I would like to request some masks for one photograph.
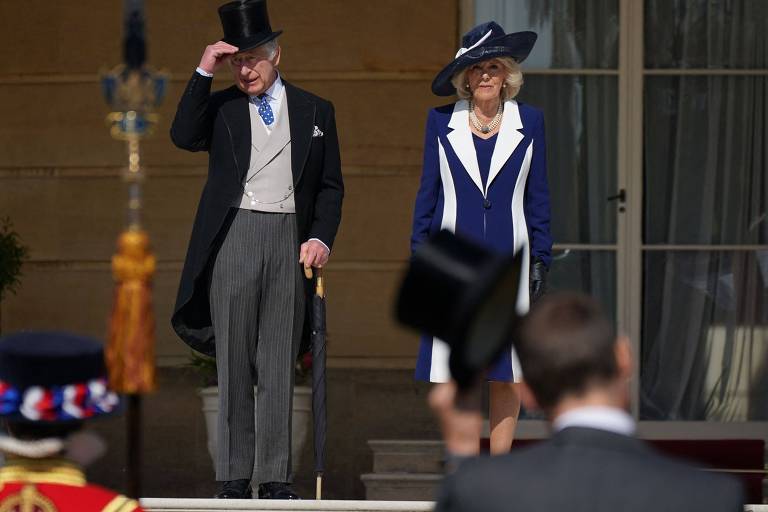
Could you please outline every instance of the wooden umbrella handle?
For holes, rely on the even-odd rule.
[[[325,294],[324,283],[322,268],[318,268],[315,270],[317,279],[316,280],[316,295],[322,298]],[[307,279],[313,279],[313,267],[309,266],[304,266],[304,274]]]

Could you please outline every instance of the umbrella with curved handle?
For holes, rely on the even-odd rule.
[[[321,269],[317,267],[316,272],[315,293],[312,298],[311,319],[312,373],[312,383],[313,395],[312,400],[314,431],[314,453],[316,480],[316,499],[322,499],[322,480],[325,464],[325,448],[327,433],[326,370],[326,311],[324,278]],[[312,267],[304,267],[305,275],[308,279],[312,279]]]

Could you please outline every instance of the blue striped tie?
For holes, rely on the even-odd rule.
[[[270,126],[274,121],[274,115],[272,110],[268,102],[268,96],[264,93],[258,96],[259,101],[258,112],[265,124],[265,125]]]

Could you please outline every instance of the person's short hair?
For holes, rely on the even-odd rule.
[[[507,72],[505,79],[506,88],[502,88],[501,96],[503,101],[515,98],[523,84],[523,75],[519,64],[513,59],[509,57],[499,57],[492,60],[498,60]],[[457,95],[460,99],[467,100],[471,99],[472,95],[471,91],[466,88],[467,81],[466,76],[469,69],[468,67],[458,72],[452,77],[451,81],[456,90]]]
[[[559,292],[543,297],[533,308],[521,324],[515,344],[525,381],[544,410],[549,410],[565,397],[571,395],[580,395],[592,388],[609,382],[619,375],[615,352],[616,334],[597,301],[585,295],[572,292]]]
[[[277,39],[273,39],[261,46],[267,54],[269,60],[274,59],[277,53],[279,45]]]

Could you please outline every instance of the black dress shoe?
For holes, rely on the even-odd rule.
[[[260,484],[258,490],[258,495],[259,499],[280,499],[285,500],[300,499],[298,495],[294,493],[290,487],[290,484],[281,482],[267,482],[269,483]]]
[[[239,479],[237,480],[225,481],[222,486],[222,489],[214,497],[218,499],[252,499],[252,489],[250,485],[250,480],[246,479]]]

